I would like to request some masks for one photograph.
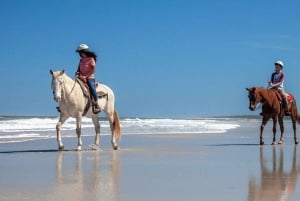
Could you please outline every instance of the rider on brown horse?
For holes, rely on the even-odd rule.
[[[285,111],[286,115],[289,115],[288,110],[288,106],[287,95],[284,89],[284,87],[283,85],[285,77],[283,72],[282,70],[284,65],[282,61],[277,61],[273,64],[275,64],[275,71],[271,76],[271,80],[269,81],[269,85],[271,89],[279,90],[278,91],[282,98],[283,107]]]

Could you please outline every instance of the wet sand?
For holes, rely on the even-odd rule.
[[[29,200],[33,201],[42,200],[66,200],[79,201],[90,200],[117,201],[180,201],[184,200],[223,201],[250,201],[283,200],[300,201],[299,174],[300,170],[299,147],[294,145],[292,136],[287,130],[284,146],[271,146],[271,130],[266,131],[265,146],[259,146],[258,129],[243,127],[222,134],[176,135],[124,135],[120,144],[121,150],[113,151],[110,145],[110,139],[107,135],[101,137],[102,151],[86,151],[78,152],[72,151],[76,144],[76,138],[63,138],[67,151],[58,152],[55,139],[6,144],[0,144],[0,201]],[[85,149],[94,141],[92,137],[84,137],[83,141]]]

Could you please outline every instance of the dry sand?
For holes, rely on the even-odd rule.
[[[4,144],[0,145],[0,201],[7,201],[26,200],[35,201],[45,200],[88,201],[98,200],[105,201],[180,201],[185,200],[194,201],[275,201],[279,200],[300,201],[300,188],[296,186],[299,182],[300,163],[299,158],[299,146],[295,146],[291,137],[287,138],[284,145],[280,146],[266,145],[262,147],[258,145],[258,133],[242,127],[222,134],[178,135],[133,135],[123,136],[121,143],[121,150],[113,151],[109,144],[110,138],[106,136],[101,137],[102,151],[84,151],[80,152],[70,151],[57,152],[56,140],[44,140],[21,143]],[[66,149],[75,148],[76,142],[75,138],[64,139]],[[88,143],[94,141],[90,136],[83,138],[86,148]],[[271,143],[271,136],[266,135],[265,143]]]

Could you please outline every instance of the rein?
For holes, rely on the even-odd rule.
[[[261,99],[259,103],[261,107],[264,104],[266,104],[271,108],[275,107],[274,106],[274,102],[279,102],[278,98],[277,100],[276,92],[272,91],[272,89],[265,89],[268,91],[261,92],[259,93],[260,99]]]
[[[254,111],[258,110],[262,108],[263,103],[259,102],[257,105],[257,106],[254,110]]]
[[[75,80],[74,87],[77,82],[79,84],[84,95],[84,97],[86,97],[88,101],[87,102],[86,107],[85,105],[84,111],[82,115],[83,116],[85,116],[87,113],[90,107],[92,101],[89,95],[90,94],[86,94],[89,92],[86,92],[86,86],[84,86],[84,84],[79,78],[75,78]]]
[[[86,87],[82,85],[84,85],[77,77],[74,81],[74,84],[71,90],[71,92],[73,91],[76,85],[76,83],[78,83],[83,93],[83,95],[86,99],[87,97],[87,102],[84,108],[84,110],[82,116],[85,116],[87,113],[90,107],[91,103],[91,99],[87,93],[85,92],[84,87]],[[66,96],[65,83],[65,79],[61,79],[63,80],[61,81],[56,77],[54,77],[56,83],[54,84],[53,84],[53,82],[51,87],[53,91],[53,94],[55,94],[54,88],[56,87],[54,86],[53,85],[55,85],[59,84],[61,88],[60,91],[61,95],[61,99],[68,97]]]

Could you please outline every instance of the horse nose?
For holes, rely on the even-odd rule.
[[[249,110],[254,111],[255,110],[255,106],[251,105],[249,106]]]

